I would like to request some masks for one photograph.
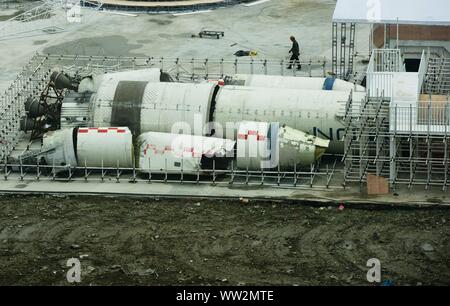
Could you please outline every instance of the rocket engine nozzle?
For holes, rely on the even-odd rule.
[[[73,80],[70,76],[62,72],[54,71],[51,76],[50,79],[53,83],[56,89],[69,89],[77,92],[78,90],[79,83],[78,82]]]

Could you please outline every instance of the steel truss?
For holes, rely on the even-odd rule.
[[[336,158],[328,157],[308,167],[300,169],[295,168],[294,171],[281,171],[280,169],[255,171],[236,169],[235,164],[231,163],[230,169],[224,170],[215,169],[215,162],[211,169],[198,170],[197,174],[184,174],[182,169],[176,172],[164,170],[159,172],[149,172],[145,169],[135,168],[123,168],[89,167],[83,166],[73,167],[69,165],[62,166],[58,165],[45,165],[39,164],[39,159],[34,155],[24,151],[19,159],[19,163],[13,164],[6,163],[1,166],[1,171],[4,180],[35,181],[43,180],[52,181],[91,181],[102,182],[106,180],[113,180],[119,183],[123,182],[140,183],[168,183],[234,185],[247,186],[260,186],[284,188],[342,189],[342,170],[339,166]],[[30,163],[30,158],[34,158],[35,163]]]
[[[348,23],[337,23],[333,22],[332,25],[332,73],[338,77],[342,79],[349,80],[352,78],[354,71],[354,60],[356,55],[355,50],[356,24],[354,23],[346,24]]]
[[[43,33],[43,32],[51,34],[64,31],[63,25],[66,17],[61,6],[56,4],[58,1],[51,1],[47,0],[45,1],[39,1],[37,5],[27,11],[4,22],[0,27],[0,40],[12,39],[30,36]]]
[[[450,94],[450,58],[430,58],[428,62],[428,66],[427,71],[425,78],[425,83],[422,90],[426,93],[431,94],[446,95]]]
[[[344,163],[344,184],[354,182],[362,184],[366,182],[368,174],[373,174],[389,179],[391,187],[395,189],[396,185],[407,185],[410,189],[414,186],[423,186],[426,190],[433,186],[441,187],[443,191],[447,191],[449,183],[450,125],[450,100],[448,96],[446,102],[436,105],[431,101],[422,101],[416,106],[403,107],[399,106],[390,106],[390,100],[381,96],[367,99],[361,102],[349,100],[346,105],[346,110],[344,118],[346,125]]]

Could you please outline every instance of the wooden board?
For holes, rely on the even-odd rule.
[[[389,193],[389,183],[387,179],[386,178],[377,176],[372,174],[368,174],[367,177],[367,189],[368,195],[384,195]]]
[[[448,111],[450,111],[450,101],[448,102],[448,97],[444,95],[420,95],[419,99],[418,122],[420,124],[428,124],[428,118],[430,117],[431,121],[430,124],[435,125],[442,125],[449,124],[449,116]],[[445,108],[448,103],[447,114]],[[429,104],[431,107],[430,111],[428,108]]]

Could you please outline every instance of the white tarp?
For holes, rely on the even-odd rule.
[[[407,24],[430,25],[445,25],[450,26],[450,0],[337,0],[335,11],[333,17],[333,22],[377,23],[396,24]]]

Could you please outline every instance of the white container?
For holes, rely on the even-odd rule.
[[[131,131],[126,127],[106,127],[104,128],[79,128],[77,135],[77,159],[80,167],[112,167],[129,168],[133,167],[133,144]]]
[[[69,128],[71,129],[66,129],[48,132],[43,137],[43,141],[40,156],[44,157],[46,164],[54,166],[68,166],[75,167],[78,165],[75,152],[74,143],[74,128]],[[64,170],[59,168],[55,170]]]

